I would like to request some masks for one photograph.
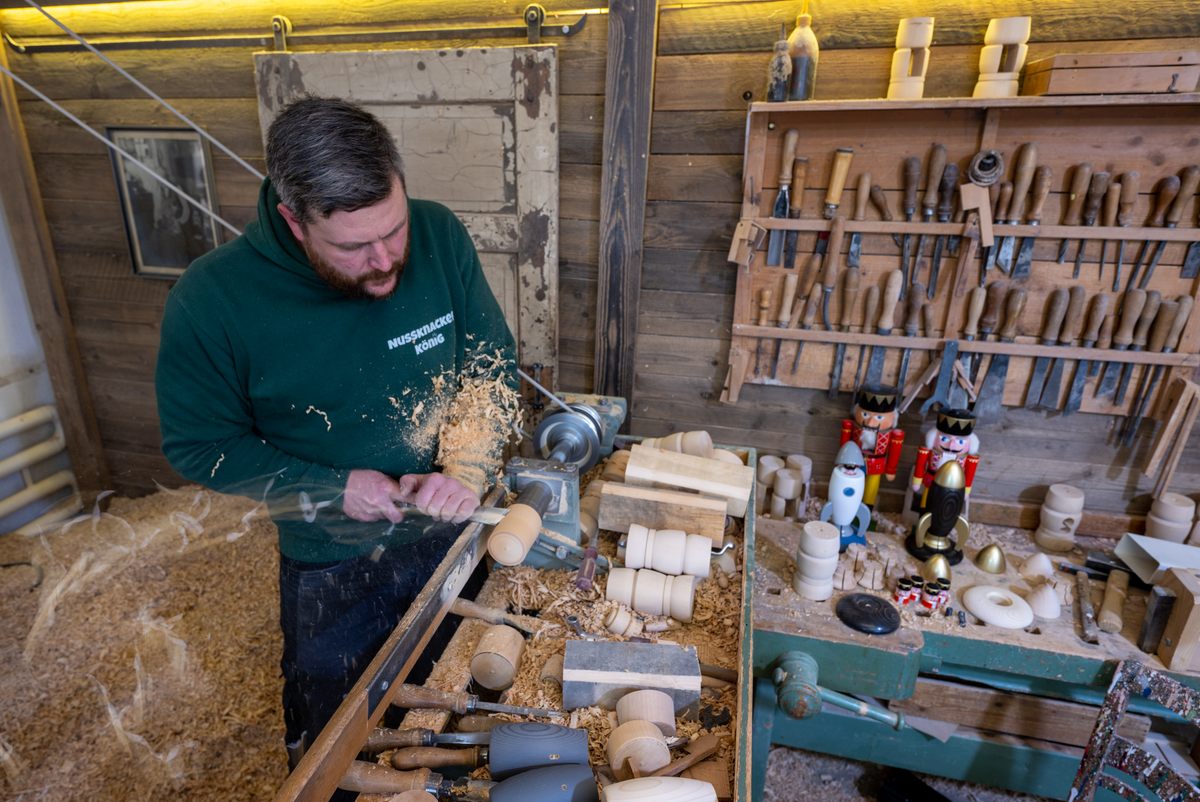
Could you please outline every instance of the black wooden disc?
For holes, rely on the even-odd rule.
[[[836,606],[836,614],[841,621],[852,629],[868,634],[888,634],[899,628],[901,621],[899,612],[891,603],[875,595],[864,593],[854,593],[841,597]]]

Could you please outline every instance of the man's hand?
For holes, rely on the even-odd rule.
[[[396,506],[395,501],[400,498],[401,486],[396,480],[378,471],[366,469],[351,470],[347,480],[342,502],[343,510],[350,519],[366,522],[384,519],[398,524],[403,518],[403,511]]]
[[[421,511],[440,521],[460,523],[466,520],[479,506],[479,497],[458,481],[441,473],[409,474],[399,478],[399,491],[396,500],[413,504]]]

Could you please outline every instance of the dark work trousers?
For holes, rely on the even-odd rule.
[[[333,563],[308,563],[280,556],[280,620],[284,644],[281,666],[284,679],[283,702],[289,769],[294,769],[305,749],[310,746],[411,605],[465,525],[442,525],[431,528],[420,540],[387,547],[359,557]],[[439,654],[454,627],[447,621],[425,652],[427,659],[410,673],[409,681],[423,681],[435,655]],[[331,798],[337,802],[351,802],[358,794],[340,791]]]

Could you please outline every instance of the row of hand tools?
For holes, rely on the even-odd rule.
[[[757,295],[757,325],[807,330],[819,324],[827,331],[850,332],[861,283],[862,232],[853,232],[841,272],[845,220],[838,212],[854,153],[849,147],[835,151],[823,207],[830,229],[820,233],[802,271],[797,271],[798,230],[771,229],[766,264],[786,268],[778,297],[770,286]],[[1047,300],[1041,343],[1051,345],[1159,351],[1176,349],[1191,310],[1190,296],[1163,302],[1158,291],[1146,290],[1167,242],[1146,240],[1128,275],[1118,311],[1108,293],[1095,294],[1085,320],[1086,291],[1082,286],[1054,291]],[[864,290],[862,331],[888,336],[898,333],[897,310],[906,312],[899,330],[907,337],[934,336],[933,306],[944,252],[955,254],[961,237],[939,233],[935,236],[891,233],[900,251],[900,266],[886,276],[882,289],[871,285]],[[980,254],[979,282],[968,302],[963,339],[988,338],[1013,343],[1025,302],[1025,289],[1005,281],[986,281],[993,267],[1019,281],[1029,276],[1036,236],[1025,236],[1018,247],[1015,236],[997,233],[997,240]],[[1036,143],[1026,143],[1017,150],[1013,181],[1003,181],[1004,157],[994,150],[976,154],[965,172],[968,182],[987,187],[996,225],[1038,225],[1054,177],[1050,166],[1038,165]],[[1140,181],[1135,170],[1114,177],[1085,163],[1074,166],[1063,217],[1063,226],[1131,225]],[[948,161],[945,146],[934,144],[926,165],[924,195],[921,191],[922,160],[914,156],[904,160],[904,220],[913,220],[950,222],[959,192],[959,166]],[[993,354],[980,385],[982,354],[975,353],[955,361],[957,399],[975,401],[980,417],[996,416],[1001,406],[1010,355]],[[771,217],[799,219],[809,159],[796,153],[800,132],[793,128],[784,134],[777,194]],[[1200,166],[1192,165],[1159,181],[1148,226],[1176,228],[1200,182]],[[1041,357],[1035,362],[1025,400],[1026,408],[1055,409],[1062,390],[1066,360]],[[853,221],[865,220],[869,200],[884,222],[895,220],[882,189],[865,171],[858,179]],[[1109,361],[1096,385],[1095,396],[1111,396],[1115,405],[1123,405],[1135,364]],[[1146,370],[1121,436],[1130,441],[1159,379],[1162,365]],[[886,348],[860,345],[854,386],[882,381]],[[1096,360],[1083,360],[1070,384],[1063,410],[1066,414],[1079,410],[1086,380],[1101,371]],[[753,374],[777,379],[783,340],[776,337],[773,358],[766,364],[764,340],[759,339]],[[830,374],[829,396],[834,397],[840,390],[846,342],[837,345]],[[1180,276],[1187,279],[1200,274],[1200,243],[1189,245]],[[1112,291],[1119,294],[1127,241],[1117,241]],[[911,348],[903,348],[894,384],[906,385]],[[840,281],[842,292],[839,320],[830,318],[830,297]],[[1074,277],[1078,277],[1089,242],[1085,237],[1076,248]],[[791,364],[793,373],[799,369],[805,341],[799,339]],[[1066,262],[1070,241],[1064,239],[1058,251],[1058,263]],[[1098,267],[1103,272],[1109,241],[1101,242]]]

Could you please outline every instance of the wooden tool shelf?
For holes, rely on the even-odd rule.
[[[912,101],[850,100],[750,104],[743,172],[742,226],[765,232],[757,248],[739,264],[728,373],[723,401],[735,403],[745,382],[828,390],[837,346],[844,345],[839,391],[851,392],[859,359],[878,347],[888,348],[882,380],[895,384],[902,350],[912,349],[906,384],[911,388],[948,342],[956,339],[963,355],[981,354],[984,372],[991,353],[1012,355],[1003,400],[1007,406],[1021,406],[1035,358],[1047,356],[1134,364],[1130,387],[1122,406],[1094,396],[1097,379],[1088,379],[1080,412],[1123,415],[1132,408],[1142,376],[1155,365],[1166,366],[1147,414],[1161,415],[1156,402],[1174,376],[1190,376],[1200,364],[1200,310],[1191,315],[1176,352],[1165,354],[1040,344],[1047,296],[1056,288],[1081,284],[1090,296],[1103,291],[1111,296],[1110,310],[1119,310],[1129,272],[1145,242],[1166,244],[1147,290],[1157,290],[1165,300],[1198,295],[1200,281],[1179,275],[1189,244],[1200,240],[1196,197],[1187,198],[1178,228],[1150,226],[1157,181],[1200,161],[1200,92],[1172,95],[1021,97],[1001,99],[935,98]],[[1025,279],[1012,279],[996,270],[988,271],[987,283],[1002,279],[1028,292],[1014,343],[962,339],[970,290],[979,283],[980,258],[959,265],[958,255],[944,253],[932,308],[933,330],[918,337],[903,336],[906,301],[898,303],[892,336],[876,335],[873,321],[864,327],[862,303],[868,286],[883,288],[885,275],[900,266],[900,247],[890,235],[911,235],[913,250],[922,233],[928,237],[920,282],[928,282],[930,245],[936,236],[962,237],[966,227],[961,213],[951,222],[920,222],[930,147],[941,142],[964,176],[973,155],[994,148],[1005,156],[1004,180],[1012,180],[1017,149],[1026,142],[1037,143],[1037,163],[1054,171],[1040,224],[995,224],[993,237],[1034,238],[1031,272]],[[795,271],[800,291],[815,278],[804,273],[819,236],[832,228],[822,214],[835,149],[849,147],[855,152],[838,209],[845,230],[837,284],[828,304],[833,331],[823,329],[819,312],[813,329],[776,327],[784,277]],[[1142,174],[1129,227],[1062,225],[1073,167],[1084,160],[1119,179],[1133,170]],[[773,218],[784,135],[791,128],[800,132],[796,155],[809,158],[799,219]],[[860,288],[848,329],[842,331],[841,277],[845,274],[848,242],[856,231],[861,235]],[[903,221],[903,160],[910,155],[922,159],[921,180],[915,222]],[[766,266],[769,231],[798,231],[795,267]],[[857,221],[859,176],[865,170],[880,189],[895,220],[883,221],[874,204],[866,203],[865,216]],[[769,326],[757,326],[762,289],[772,289]],[[1112,290],[1116,250],[1125,242],[1119,293]],[[1088,242],[1078,278],[1071,278],[1080,237]],[[1067,364],[1059,405],[1064,402],[1076,365]],[[782,342],[777,378],[769,378],[776,342]],[[1066,262],[1058,265],[1055,258],[1063,239],[1070,240]],[[806,343],[796,371],[790,369],[798,342]],[[754,363],[761,343],[765,369],[755,376]],[[1097,268],[1101,247],[1106,247],[1102,274]],[[962,238],[962,247],[987,247]]]

